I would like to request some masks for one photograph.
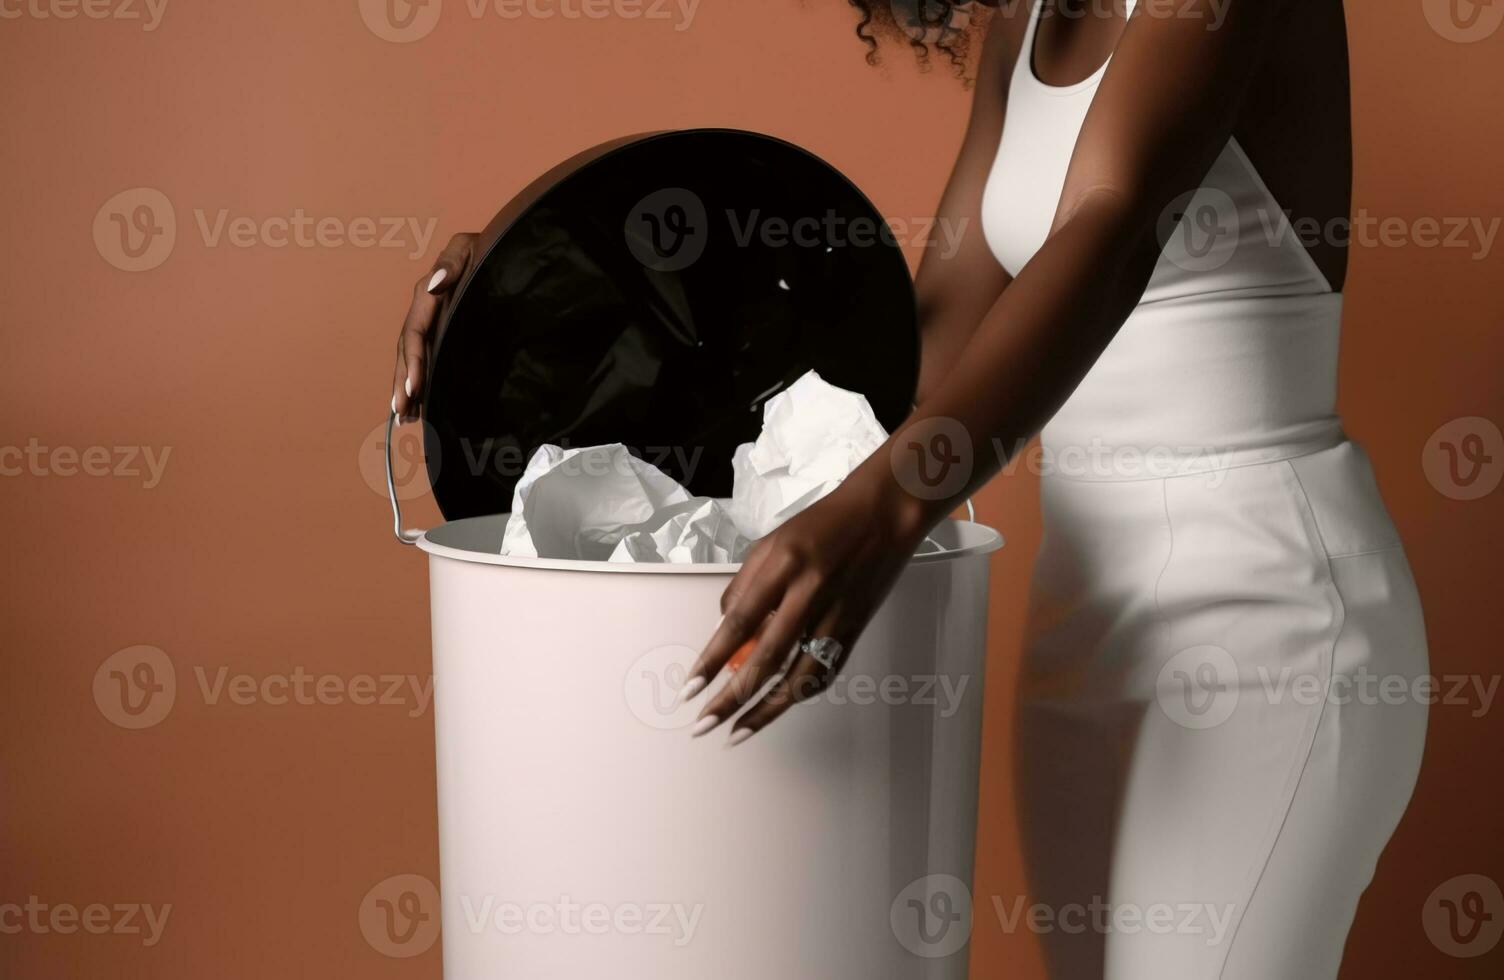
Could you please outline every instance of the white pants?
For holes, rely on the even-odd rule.
[[[1018,759],[1020,814],[1033,899],[1054,912],[1053,926],[1041,936],[1053,980],[1325,980],[1336,976],[1356,905],[1412,793],[1422,755],[1427,709],[1415,686],[1429,670],[1422,613],[1406,559],[1361,449],[1346,442],[1304,456],[1166,479],[1115,480],[1043,479],[1045,536],[1035,575],[1027,653],[1020,685]]]

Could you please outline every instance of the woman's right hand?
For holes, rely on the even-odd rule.
[[[426,363],[431,336],[443,298],[455,287],[467,270],[472,260],[473,249],[478,237],[476,233],[462,233],[453,236],[430,270],[417,281],[397,345],[397,359],[393,384],[392,411],[399,423],[416,420],[426,378]]]

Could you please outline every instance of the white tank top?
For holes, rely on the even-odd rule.
[[[1136,309],[1085,380],[1043,433],[1046,446],[1062,450],[1090,446],[1212,455],[1231,464],[1286,458],[1341,439],[1335,412],[1336,364],[1341,302],[1293,230],[1288,219],[1236,141],[1231,139],[1194,193],[1160,223],[1164,252]],[[982,227],[989,246],[1003,267],[1015,277],[1044,243],[1054,221],[1071,158],[1085,118],[1111,59],[1089,78],[1070,86],[1047,86],[1034,74],[1032,50],[1044,0],[1030,0],[1034,6],[1009,87],[1005,126],[982,202]]]

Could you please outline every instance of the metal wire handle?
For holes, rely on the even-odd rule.
[[[399,542],[405,545],[415,545],[425,532],[421,530],[404,530],[400,506],[395,485],[391,454],[392,436],[397,417],[395,411],[388,416],[385,433],[385,451],[384,456],[387,490],[393,517],[393,531]]]

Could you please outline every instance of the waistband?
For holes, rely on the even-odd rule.
[[[1329,427],[1305,440],[1231,449],[1190,446],[1162,446],[1145,448],[1096,442],[1088,445],[1061,445],[1041,442],[1036,457],[1028,462],[1029,469],[1045,478],[1087,482],[1128,482],[1173,479],[1220,472],[1241,467],[1262,465],[1316,455],[1345,444],[1348,438],[1339,420],[1333,419]]]

